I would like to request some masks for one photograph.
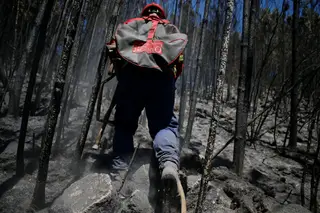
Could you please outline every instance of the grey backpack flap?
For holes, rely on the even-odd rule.
[[[117,50],[120,56],[125,60],[137,66],[156,69],[162,71],[163,64],[159,64],[160,62],[169,65],[173,63],[185,49],[188,40],[186,34],[180,33],[176,26],[169,23],[169,21],[160,19],[153,17],[145,17],[143,18],[139,18],[131,19],[119,25],[116,31],[115,36],[117,46]],[[158,60],[160,56],[161,60]]]

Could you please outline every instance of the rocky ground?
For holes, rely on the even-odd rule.
[[[65,128],[62,142],[62,148],[56,156],[51,158],[49,165],[48,180],[46,186],[46,197],[47,207],[40,212],[98,213],[103,212],[121,213],[130,212],[153,212],[152,207],[153,202],[152,193],[156,183],[149,180],[150,161],[152,154],[147,128],[140,126],[135,137],[135,141],[141,144],[126,182],[120,194],[116,192],[121,184],[122,179],[111,172],[108,167],[110,160],[108,149],[102,153],[92,150],[93,140],[97,132],[97,123],[93,122],[85,149],[83,165],[78,165],[82,173],[81,177],[74,177],[70,170],[72,166],[71,157],[81,128],[83,116],[86,108],[85,104],[72,110],[69,126]],[[267,118],[264,128],[265,133],[255,145],[246,147],[244,179],[239,179],[231,170],[231,165],[233,145],[229,145],[214,161],[215,166],[204,206],[204,212],[225,213],[307,213],[310,211],[300,206],[300,185],[302,174],[302,165],[295,161],[282,157],[275,153],[273,145],[274,139],[272,128],[274,120],[272,116]],[[24,212],[29,205],[34,188],[38,165],[38,157],[45,118],[40,116],[30,118],[25,150],[26,168],[26,174],[22,179],[15,178],[15,157],[19,133],[20,121],[7,117],[0,120],[0,193],[0,212],[9,213],[17,213]],[[201,163],[204,155],[208,132],[211,110],[210,103],[200,102],[197,107],[197,116],[195,121],[192,139],[189,145],[183,148],[181,156],[181,169],[185,175],[183,181],[187,193],[188,212],[192,212],[196,204],[199,186]],[[225,106],[221,116],[221,126],[218,130],[215,150],[220,149],[232,135],[234,127],[235,111],[234,106]],[[277,129],[276,136],[279,142],[285,133],[285,123]],[[306,183],[306,192],[307,204],[309,201],[310,181],[308,176]],[[299,147],[305,147],[305,141],[306,135],[299,135]],[[105,137],[106,142],[110,141],[112,129],[108,128]]]

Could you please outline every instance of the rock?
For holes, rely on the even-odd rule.
[[[214,206],[213,208],[207,211],[203,211],[206,213],[214,213],[212,212],[217,213],[237,213],[233,210],[225,207],[219,206]]]
[[[268,174],[264,172],[259,170],[260,169],[253,168],[251,172],[251,180],[250,182],[255,185],[262,189],[265,193],[267,195],[273,197],[275,197],[276,193],[276,190],[274,181],[270,178]]]
[[[208,184],[207,192],[206,193],[206,197],[203,203],[203,212],[212,212],[212,207],[216,206],[218,199],[219,201],[218,193],[219,189],[217,188],[216,184],[210,181]],[[186,198],[189,211],[195,207],[197,203],[199,193],[199,189],[200,185],[199,184],[195,184],[195,185],[189,192],[188,190],[187,196]]]
[[[197,108],[196,111],[196,117],[204,118],[211,117],[211,111],[207,109],[203,108]]]
[[[221,204],[223,206],[227,208],[230,208],[231,207],[231,203],[232,201],[226,194],[222,189],[217,189],[218,198],[217,200],[217,204]]]
[[[228,196],[229,197],[233,198],[236,195],[242,195],[247,194],[253,190],[253,187],[248,184],[248,183],[241,180],[237,181],[238,180],[228,180],[225,182],[225,186],[223,188],[224,191]]]
[[[16,119],[10,116],[8,116],[4,118],[6,119],[0,119],[0,152],[1,152],[6,149],[10,142],[14,142],[17,143],[19,135],[21,119],[20,118]],[[28,127],[26,136],[25,140],[26,144],[32,144],[33,136],[34,134],[36,143],[40,148],[40,140],[38,140],[41,136],[44,130],[44,123],[45,119],[42,117],[35,116],[31,116],[29,119]]]
[[[55,201],[50,209],[50,213],[62,213],[60,212],[67,213],[86,213],[90,211],[100,205],[107,202],[111,199],[112,191],[112,186],[110,176],[106,174],[93,173],[86,176],[74,183],[64,191],[62,195]]]
[[[264,209],[269,211],[270,213],[271,211],[271,210],[280,205],[276,200],[271,197],[267,197],[269,196],[265,197],[264,197],[262,201],[262,202]]]
[[[150,203],[149,197],[149,189],[153,187],[153,186],[150,187],[149,175],[150,165],[148,164],[143,164],[135,170],[132,176],[128,177],[127,181],[122,190],[123,194],[130,195],[125,200],[125,201],[122,205],[125,212],[152,212],[152,207]],[[153,190],[151,193],[155,193]],[[151,199],[153,198],[152,196]]]
[[[274,141],[274,137],[273,133],[267,132],[261,137],[261,139],[260,140],[267,143],[272,143]]]
[[[283,134],[285,134],[287,130],[287,128],[285,127],[281,127],[277,129],[278,133]]]
[[[278,164],[280,165],[275,165],[275,167],[277,170],[286,174],[290,174],[291,172],[289,166],[285,164]]]
[[[305,208],[300,205],[296,204],[287,204],[289,205],[279,206],[278,206],[273,209],[272,209],[271,213],[311,213],[311,211],[309,211],[309,210]]]
[[[231,172],[230,171],[227,167],[221,166],[216,168],[211,172],[211,173],[214,178],[218,180],[223,181],[230,179],[234,179],[235,178],[233,173]]]
[[[246,195],[238,198],[240,198],[240,200],[236,200],[236,202],[238,202],[239,207],[240,205],[240,209],[241,211],[239,212],[252,213],[256,213],[256,212],[252,198],[249,196]],[[233,201],[234,203],[235,201],[235,200]]]
[[[300,179],[301,177],[302,179],[303,170],[301,168],[297,167],[293,167],[295,166],[291,167],[291,174],[292,174],[296,177]]]
[[[219,122],[219,126],[229,133],[233,133],[234,132],[233,125],[229,120],[220,120]]]
[[[217,188],[218,189],[217,185],[210,181],[208,184],[208,190],[206,196],[206,200],[204,201],[208,202],[209,205],[215,205],[218,199],[218,192]]]
[[[196,185],[200,183],[201,177],[201,175],[189,175],[187,178],[188,186],[188,190],[189,190],[193,189]]]
[[[198,172],[201,172],[202,166],[203,165],[202,162],[203,161],[200,154],[195,151],[195,148],[190,148],[184,147],[181,152],[180,159],[181,168],[183,168],[189,170],[194,170]]]
[[[196,115],[194,116],[201,118],[206,118],[206,114],[202,112],[198,111],[196,111]]]
[[[145,191],[142,191],[137,189],[132,193],[128,207],[129,210],[132,210],[129,212],[152,212],[153,209],[152,208],[148,201],[148,196]]]
[[[44,208],[46,209],[43,209],[39,211],[35,212],[38,213],[49,213],[49,209],[48,208]]]

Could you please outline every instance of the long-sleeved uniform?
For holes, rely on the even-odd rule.
[[[169,65],[169,69],[162,71],[154,69],[136,66],[122,59],[116,49],[116,41],[113,39],[107,43],[109,49],[114,51],[110,51],[111,58],[119,58],[122,60],[116,60],[118,84],[116,91],[115,133],[113,140],[113,152],[116,160],[118,156],[123,157],[130,155],[134,150],[133,137],[138,126],[139,118],[143,109],[145,108],[148,121],[149,132],[153,140],[153,147],[160,166],[158,167],[163,168],[166,161],[170,161],[174,163],[179,167],[179,148],[178,122],[174,113],[175,91],[175,83],[177,79],[182,73],[184,64],[182,52],[173,63]],[[114,164],[116,168],[117,160]]]

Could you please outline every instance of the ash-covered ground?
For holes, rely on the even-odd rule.
[[[152,205],[152,191],[154,182],[150,183],[149,177],[150,161],[152,153],[151,146],[151,140],[146,127],[140,125],[135,136],[135,142],[141,144],[126,182],[120,196],[116,191],[120,186],[122,179],[111,172],[108,167],[110,160],[108,148],[103,153],[91,149],[100,124],[93,120],[86,144],[83,164],[77,165],[82,171],[81,177],[74,177],[70,169],[73,165],[71,161],[77,140],[79,136],[86,108],[86,102],[72,109],[68,125],[64,130],[60,148],[56,154],[51,157],[46,188],[46,197],[47,207],[40,212],[61,212],[84,213],[116,212],[120,213],[131,212],[153,212]],[[233,144],[229,145],[214,161],[214,167],[204,207],[204,212],[211,213],[308,213],[307,209],[300,206],[300,188],[303,166],[296,161],[282,156],[275,152],[273,127],[274,123],[274,115],[270,115],[260,131],[266,133],[252,145],[248,144],[246,148],[244,178],[240,179],[232,171]],[[9,213],[23,213],[29,206],[36,180],[40,147],[46,116],[31,116],[29,122],[28,133],[26,141],[25,154],[26,175],[20,179],[15,177],[15,163],[20,124],[20,119],[16,120],[10,117],[0,118],[0,212]],[[200,179],[201,161],[204,157],[210,121],[211,103],[201,102],[197,106],[197,113],[191,142],[183,148],[181,155],[181,169],[186,177],[183,182],[186,189],[188,212],[193,212],[197,199]],[[234,132],[235,114],[235,103],[224,106],[221,114],[216,143],[215,151],[219,150],[232,136]],[[299,135],[299,149],[305,150],[307,141],[307,127],[303,125]],[[284,123],[277,127],[276,137],[281,147],[288,123]],[[310,203],[310,176],[308,176],[305,185],[306,203]],[[105,143],[110,145],[112,136],[112,127],[107,127],[104,137]],[[105,99],[102,112],[105,112],[108,105]]]

